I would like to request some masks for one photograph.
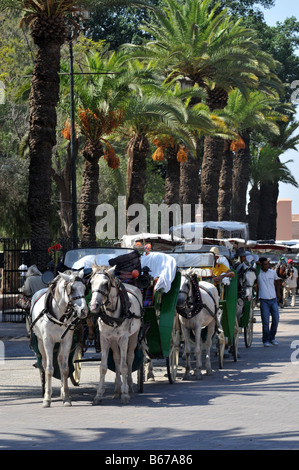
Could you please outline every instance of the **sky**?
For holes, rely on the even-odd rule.
[[[275,0],[275,6],[269,9],[264,9],[259,6],[259,7],[263,12],[266,23],[271,26],[275,26],[277,21],[282,22],[289,17],[294,16],[299,20],[299,0]],[[299,214],[299,190],[291,185],[280,183],[279,186],[279,199],[292,199],[292,214]],[[298,148],[298,152],[294,151],[288,151],[281,156],[281,160],[284,164],[288,160],[294,160],[294,163],[288,163],[287,165],[299,185],[299,146]],[[298,90],[297,99],[299,99],[299,76],[297,77],[298,83],[293,91]],[[299,104],[297,104],[297,110],[296,119],[299,120]]]

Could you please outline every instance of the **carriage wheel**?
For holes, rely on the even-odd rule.
[[[240,330],[237,317],[236,316],[235,324],[233,340],[232,351],[234,362],[237,362],[238,354],[239,335]]]
[[[170,384],[174,383],[176,379],[177,371],[179,360],[180,334],[180,329],[178,321],[178,317],[176,313],[175,315],[172,332],[171,342],[170,346],[169,355],[166,359],[167,375]]]
[[[79,386],[81,375],[81,367],[82,351],[82,347],[78,344],[76,347],[73,358],[74,371],[73,372],[70,376],[70,380],[74,386]]]
[[[223,362],[225,350],[226,342],[225,338],[224,333],[221,329],[216,335],[216,344],[218,360],[218,365],[219,369],[223,369]]]
[[[138,393],[143,393],[144,382],[145,378],[145,363],[144,356],[140,366],[137,371],[137,381]]]
[[[255,322],[253,307],[253,305],[251,301],[249,319],[248,324],[245,328],[244,326],[244,336],[245,344],[246,348],[249,348],[251,346],[253,338],[253,325]]]

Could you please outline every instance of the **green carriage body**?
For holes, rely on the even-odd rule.
[[[171,340],[176,309],[177,298],[179,293],[181,274],[177,272],[170,289],[167,293],[156,292],[154,296],[154,302],[153,306],[145,307],[144,316],[144,323],[150,322],[150,327],[146,336],[149,349],[149,354],[151,358],[163,358],[168,357],[171,344]]]
[[[235,272],[235,277],[231,278],[229,285],[225,286],[224,295],[224,299],[219,302],[221,308],[223,312],[221,322],[225,337],[228,339],[228,344],[232,345],[234,340],[236,320],[237,307],[238,291],[238,280],[236,272],[232,268],[231,270]]]

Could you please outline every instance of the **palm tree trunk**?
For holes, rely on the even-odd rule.
[[[177,159],[178,146],[176,145],[173,147],[168,147],[165,153],[167,165],[166,166],[165,189],[164,203],[169,206],[173,204],[179,204],[180,200],[180,164]],[[170,211],[169,218],[169,227],[172,227],[174,223],[173,217],[173,213]]]
[[[221,169],[219,182],[218,203],[218,220],[220,221],[231,220],[231,211],[232,189],[232,182],[233,160],[233,154],[230,148],[230,141],[224,141],[224,148],[223,159]]]
[[[146,158],[149,152],[149,145],[147,137],[144,135],[135,135],[128,144],[127,152],[128,156],[127,176],[128,194],[126,211],[133,204],[144,204],[144,199],[146,180]],[[128,217],[129,222],[133,217]]]
[[[49,214],[51,202],[51,160],[53,147],[56,143],[56,108],[59,96],[60,47],[64,40],[51,42],[48,37],[48,41],[35,41],[38,45],[31,85],[30,99],[29,138],[29,156],[30,160],[29,173],[28,211],[31,227],[31,238],[33,257],[33,262],[37,264],[40,269],[45,269],[48,259],[48,249],[51,236],[50,235]]]
[[[59,191],[60,203],[60,208],[58,212],[61,224],[61,238],[72,238],[72,207],[71,202],[72,198],[71,187],[71,159],[70,144],[68,144],[67,149],[67,156],[65,164],[61,170],[57,157],[56,169],[52,168],[52,174],[54,181],[55,181]],[[76,146],[75,150],[77,155],[78,146],[78,142],[76,140]]]
[[[276,240],[276,230],[277,208],[276,209],[278,194],[278,182],[271,182],[273,183],[261,184],[260,193],[260,209],[258,229],[258,240]]]
[[[191,209],[191,221],[186,220],[183,222],[195,222],[196,210],[195,206],[199,204],[200,184],[200,179],[199,177],[202,159],[201,158],[202,145],[202,141],[198,139],[196,146],[196,159],[189,154],[186,162],[180,164],[180,204],[182,209],[184,205],[189,205]]]
[[[254,184],[249,192],[248,216],[249,237],[253,240],[257,240],[258,234],[259,210],[260,212],[260,191],[258,185]]]
[[[232,212],[234,220],[242,222],[246,222],[247,219],[246,214],[247,190],[249,181],[250,171],[250,135],[249,131],[245,131],[241,135],[245,143],[245,149],[240,149],[235,152],[233,172],[233,199],[232,197],[233,203]]]
[[[81,242],[82,246],[91,247],[96,245],[96,236],[95,232],[96,224],[96,218],[95,213],[98,202],[99,190],[99,160],[103,153],[102,144],[98,141],[87,140],[86,144],[82,152],[84,159],[83,177],[80,202]]]
[[[166,166],[165,189],[165,193],[164,200],[165,204],[170,205],[175,203],[179,203],[180,185],[180,164],[177,159],[178,146],[176,145],[173,147],[168,147],[165,153],[166,157],[167,166]]]
[[[201,179],[201,199],[203,206],[203,221],[213,221],[218,219],[218,198],[219,182],[224,152],[224,140],[219,137],[206,136],[204,142],[204,150]],[[228,97],[227,92],[223,89],[216,87],[212,90],[208,89],[208,94],[207,103],[211,112],[217,109],[224,109],[227,103]],[[213,231],[208,230],[203,234],[206,236],[213,236]]]
[[[218,212],[217,208],[218,202],[218,194],[220,174],[222,164],[224,143],[223,138],[206,136],[204,143],[204,150],[201,179],[201,199],[203,206],[203,221],[215,221],[218,217]]]

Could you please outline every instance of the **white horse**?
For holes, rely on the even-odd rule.
[[[68,380],[69,368],[68,363],[75,325],[88,314],[88,307],[85,300],[85,293],[86,287],[83,281],[84,270],[77,272],[68,271],[60,274],[50,283],[49,288],[37,292],[32,298],[30,318],[31,328],[38,341],[38,347],[42,357],[42,362],[45,373],[45,392],[43,400],[43,407],[50,407],[51,403],[52,389],[52,379],[54,371],[53,360],[53,352],[55,343],[60,343],[58,357],[58,361],[61,377],[61,397],[65,406],[71,406],[71,402],[68,385]]]
[[[98,321],[100,333],[101,350],[100,379],[96,395],[94,399],[94,405],[101,404],[105,389],[105,377],[107,369],[109,349],[111,348],[115,365],[116,378],[115,383],[114,397],[121,397],[121,402],[124,404],[128,403],[133,392],[132,367],[141,324],[143,305],[142,295],[140,290],[136,286],[122,284],[114,275],[115,267],[111,268],[94,265],[91,280],[92,297],[89,306],[91,312],[99,316]]]
[[[252,300],[253,291],[253,287],[255,283],[257,278],[256,271],[255,267],[246,263],[243,263],[238,266],[236,270],[238,275],[238,283],[239,287],[238,290],[237,313],[237,318],[240,325],[240,322],[244,307],[244,300]]]
[[[203,327],[207,327],[205,366],[208,375],[212,374],[210,355],[210,351],[212,343],[212,337],[218,324],[219,298],[218,292],[216,287],[210,283],[205,281],[198,282],[196,276],[192,276],[192,271],[183,271],[181,277],[181,282],[180,289],[177,301],[177,310],[185,342],[186,369],[183,379],[186,380],[192,378],[190,373],[191,367],[190,359],[191,349],[190,335],[192,330],[195,336],[195,346],[194,351],[196,358],[196,366],[194,372],[194,376],[197,380],[202,378],[202,346],[201,335]]]

